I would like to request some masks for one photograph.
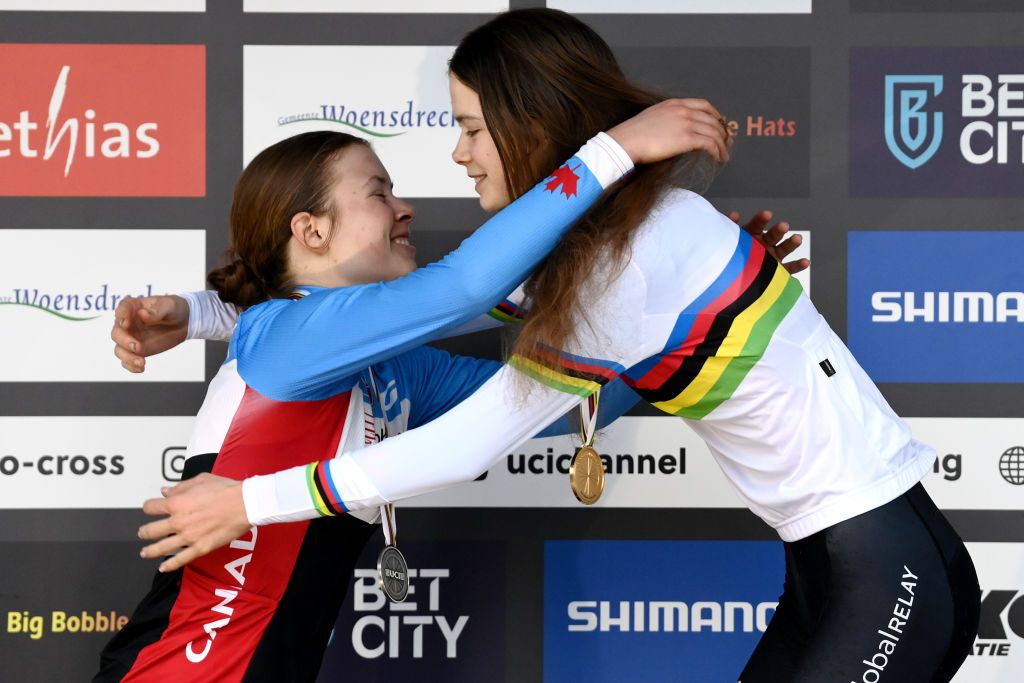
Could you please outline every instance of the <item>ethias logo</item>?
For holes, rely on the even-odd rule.
[[[0,196],[203,196],[205,192],[205,46],[197,45],[0,44],[0,80],[5,95],[0,99]]]
[[[110,159],[132,157],[146,159],[156,156],[160,150],[159,140],[155,136],[159,125],[153,121],[145,121],[133,126],[120,121],[101,121],[95,108],[88,108],[79,116],[61,117],[71,69],[70,65],[64,65],[58,74],[49,102],[44,125],[45,141],[41,149],[42,160],[48,161],[64,147],[66,151],[63,172],[64,178],[69,175],[76,157],[94,158],[98,155]],[[9,156],[16,151],[23,158],[40,158],[39,141],[34,132],[41,128],[37,116],[27,109],[21,111],[17,121],[10,125],[0,122],[0,142],[13,140],[12,128],[17,135],[17,144],[6,149],[0,148],[0,157]]]

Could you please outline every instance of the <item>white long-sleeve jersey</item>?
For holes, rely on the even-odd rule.
[[[323,504],[309,480],[328,480],[347,510],[356,510],[429,492],[476,476],[609,380],[621,376],[640,396],[662,410],[685,420],[708,444],[720,466],[752,510],[791,542],[892,500],[917,483],[931,467],[935,451],[915,439],[790,275],[755,241],[696,194],[674,190],[635,234],[627,266],[613,275],[599,267],[585,293],[588,321],[567,353],[561,353],[558,372],[515,357],[466,400],[428,424],[377,444],[319,463],[246,480],[243,487],[247,513],[254,524],[312,518]],[[517,398],[523,372],[535,383],[526,402]]]

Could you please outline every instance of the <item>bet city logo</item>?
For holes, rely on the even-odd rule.
[[[930,97],[940,95],[943,87],[943,77],[938,75],[928,76],[886,75],[885,80],[885,141],[891,153],[908,168],[915,169],[927,162],[936,152],[942,139],[943,112],[934,112],[930,115],[923,110]]]
[[[960,113],[963,125],[959,133],[959,152],[963,159],[973,165],[1009,164],[1011,143],[1015,140],[1021,141],[1020,159],[1024,164],[1024,74],[999,74],[993,77],[983,74],[963,74],[961,78]],[[943,90],[945,77],[937,74],[923,75],[889,74],[884,77],[884,138],[890,153],[907,168],[917,169],[933,158],[943,142],[945,120],[944,112],[930,110]]]
[[[411,647],[411,656],[415,659],[423,659],[425,648],[425,631],[431,633],[427,637],[431,643],[436,643],[438,633],[443,640],[446,659],[455,659],[458,655],[458,642],[469,620],[469,615],[461,615],[452,619],[441,613],[442,579],[450,578],[450,569],[420,568],[407,570],[410,581],[408,599],[402,603],[390,603],[379,588],[377,571],[370,569],[355,569],[353,582],[354,611],[359,617],[352,628],[351,641],[355,653],[363,659],[398,658],[405,647]],[[426,608],[428,614],[418,614],[421,606]],[[420,600],[414,598],[418,588],[421,593]]]

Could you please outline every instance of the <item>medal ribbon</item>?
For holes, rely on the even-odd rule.
[[[365,412],[366,425],[365,436],[366,445],[379,442],[383,438],[388,438],[387,418],[372,368],[368,368],[367,371],[371,387],[364,386],[364,392],[367,408]],[[386,545],[397,545],[397,523],[394,505],[390,503],[380,506],[381,523]],[[383,415],[380,432],[378,433],[376,419],[373,414],[372,407],[375,400]]]
[[[592,446],[596,435],[598,410],[600,397],[600,388],[585,399],[579,406],[580,418],[580,435],[584,446]]]
[[[383,438],[388,438],[387,419],[372,368],[368,368],[367,372],[372,390],[364,385],[364,404],[365,438],[364,443],[368,445],[379,442]],[[385,539],[387,545],[397,545],[397,523],[394,505],[390,503],[380,506],[382,528]],[[380,406],[383,417],[380,433],[378,432],[376,420],[372,411],[374,400]],[[288,298],[292,300],[299,300],[308,295],[308,291],[297,289]]]

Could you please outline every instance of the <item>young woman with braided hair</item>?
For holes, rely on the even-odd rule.
[[[394,194],[390,176],[365,141],[340,132],[310,132],[284,140],[258,154],[239,178],[231,210],[231,261],[208,276],[221,300],[244,309],[229,345],[228,358],[211,383],[188,446],[185,478],[204,472],[236,478],[270,473],[306,460],[281,451],[286,444],[298,452],[339,454],[376,440],[381,429],[393,433],[428,422],[470,394],[500,367],[496,362],[454,356],[420,345],[454,330],[502,301],[552,249],[563,232],[611,185],[630,172],[633,165],[708,147],[722,159],[726,137],[692,132],[693,119],[716,121],[707,102],[665,101],[597,135],[568,157],[580,180],[571,198],[537,187],[494,217],[442,262],[417,270],[410,236],[413,208]],[[374,527],[364,524],[378,515],[373,511],[335,519],[254,529],[182,571],[161,573],[125,628],[105,648],[96,680],[309,681],[315,677],[355,562]],[[636,398],[622,386],[623,406]],[[117,313],[124,321],[133,304],[127,303]],[[173,341],[173,335],[155,337],[163,345]],[[198,309],[209,303],[200,296],[194,297]]]

